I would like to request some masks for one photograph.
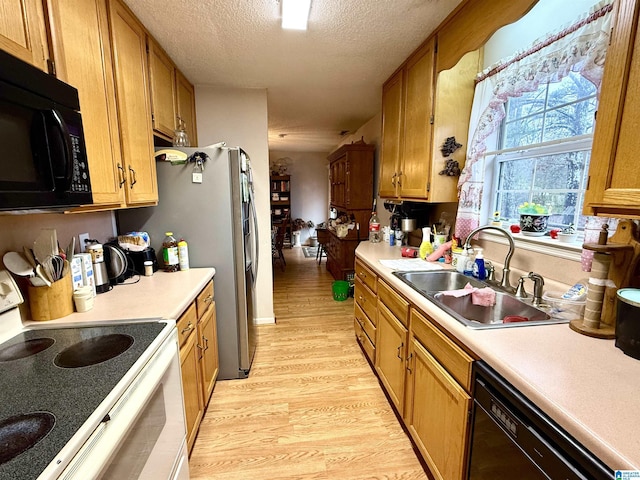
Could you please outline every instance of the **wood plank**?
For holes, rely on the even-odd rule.
[[[243,380],[226,380],[217,382],[190,458],[191,479],[261,479],[278,480],[339,479],[344,480],[387,478],[424,480],[428,478],[407,437],[355,339],[353,324],[353,298],[340,303],[332,299],[331,285],[333,281],[324,264],[319,267],[314,258],[304,258],[300,249],[284,250],[287,264],[284,272],[275,270],[274,299],[277,321],[276,325],[259,325],[258,346],[250,376]]]

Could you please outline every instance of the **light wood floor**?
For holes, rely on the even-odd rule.
[[[259,343],[249,379],[218,381],[203,421],[190,460],[191,479],[259,480],[328,479],[423,479],[427,478],[407,438],[355,340],[353,329],[353,299],[338,303],[332,299],[331,286],[333,279],[326,271],[324,260],[320,268],[313,258],[304,258],[299,247],[285,251],[287,264],[285,273],[275,268],[274,291],[276,325],[259,326]]]

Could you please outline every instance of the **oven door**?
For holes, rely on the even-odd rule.
[[[188,479],[188,463],[186,451],[186,436],[177,339],[174,334],[167,339],[102,421],[59,478],[79,480],[94,479]]]

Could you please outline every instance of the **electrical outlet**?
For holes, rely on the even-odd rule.
[[[90,237],[89,233],[82,233],[78,235],[79,241],[79,251],[82,253],[86,252],[86,244],[85,240],[88,240]]]

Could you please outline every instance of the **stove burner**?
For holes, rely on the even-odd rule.
[[[6,463],[34,446],[52,430],[55,424],[55,418],[50,412],[36,412],[12,416],[0,421],[0,445],[2,445],[2,449],[0,449],[0,465]]]
[[[25,358],[45,350],[55,343],[53,339],[45,337],[43,338],[38,338],[25,341],[24,342],[11,345],[0,350],[0,362],[6,362]]]
[[[54,360],[54,364],[63,368],[76,368],[94,365],[101,363],[118,356],[128,350],[135,341],[132,336],[121,334],[110,334],[87,339],[75,344],[67,348],[58,354]]]

